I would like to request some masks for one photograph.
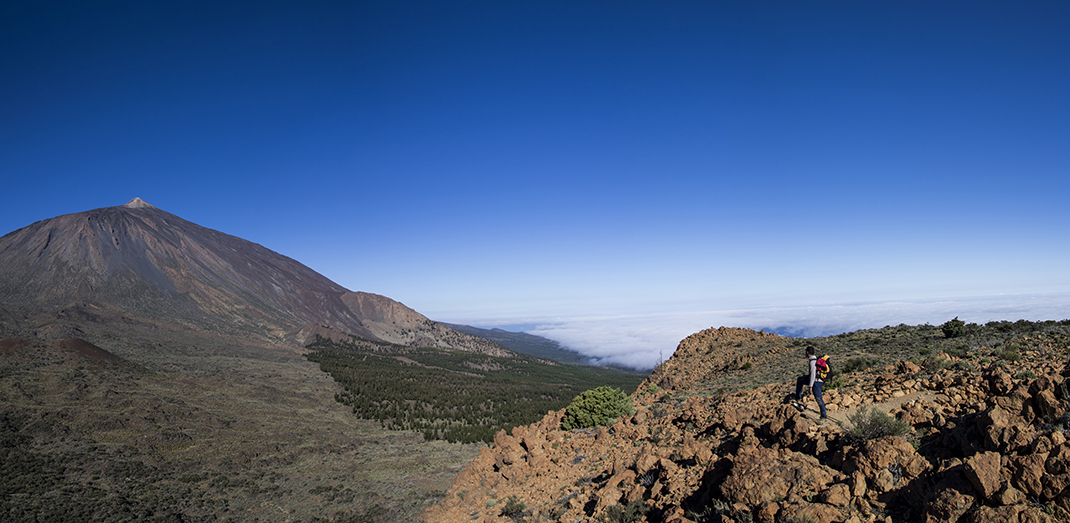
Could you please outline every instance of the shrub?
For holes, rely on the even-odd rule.
[[[935,374],[946,367],[948,365],[948,361],[942,358],[934,356],[929,356],[919,364],[930,374]]]
[[[905,422],[896,419],[874,408],[867,410],[863,408],[848,417],[853,426],[848,432],[851,437],[859,441],[864,441],[889,436],[904,436],[909,432],[910,426]]]
[[[875,358],[863,356],[848,359],[844,364],[842,370],[843,373],[860,371],[874,366],[878,364],[879,360]]]
[[[942,325],[941,326],[941,330],[946,338],[957,338],[966,335],[966,323],[956,317],[952,320],[950,320]]]
[[[608,425],[620,416],[633,414],[635,410],[629,398],[619,389],[607,386],[603,386],[586,391],[574,398],[567,408],[561,426],[566,430],[604,425]]]
[[[526,504],[522,502],[514,495],[509,497],[501,511],[500,515],[517,521],[521,520],[525,514]]]
[[[1021,356],[1019,352],[1015,349],[1016,345],[1015,345],[1000,352],[998,355],[1001,359],[1012,362],[1016,362],[1020,360]]]
[[[966,353],[963,349],[959,348],[951,348],[946,351],[949,356],[956,358],[965,358]]]
[[[830,379],[826,380],[822,388],[823,391],[834,390],[842,387],[846,385],[846,379],[841,375],[834,372],[830,374]]]
[[[629,523],[637,521],[644,518],[650,509],[640,500],[636,500],[624,505],[614,505],[606,508],[605,512],[599,518],[599,523]]]

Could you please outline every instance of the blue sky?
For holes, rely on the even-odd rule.
[[[0,210],[0,233],[54,216],[124,203],[135,196],[194,222],[260,243],[310,266],[348,288],[384,294],[438,320],[533,330],[592,354],[643,366],[669,353],[682,336],[709,326],[796,327],[814,334],[902,323],[1070,318],[1070,31],[1070,4],[1063,2],[447,2],[11,2],[0,4],[0,166],[5,198]]]

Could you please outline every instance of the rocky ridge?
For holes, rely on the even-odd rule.
[[[1015,340],[1021,359],[990,361],[979,366],[955,365],[958,358],[941,353],[934,358],[949,364],[928,370],[908,361],[847,375],[844,385],[825,394],[832,420],[822,420],[782,403],[789,383],[780,382],[726,394],[704,387],[703,376],[763,360],[760,356],[740,361],[741,348],[761,346],[773,356],[793,351],[793,339],[741,329],[722,328],[705,330],[682,341],[675,354],[630,396],[637,413],[608,427],[564,431],[559,428],[564,411],[549,412],[539,423],[500,433],[454,481],[444,500],[421,515],[424,522],[450,523],[463,521],[666,522],[885,522],[902,521],[1027,522],[1064,521],[1070,518],[1070,442],[1068,338],[1026,337]],[[851,421],[875,406],[910,426],[908,435],[863,439],[850,434]]]

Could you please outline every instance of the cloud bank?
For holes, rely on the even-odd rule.
[[[824,336],[862,329],[902,324],[940,324],[955,317],[967,322],[980,323],[1002,320],[1061,320],[1070,318],[1070,294],[1013,295],[918,301],[897,301],[874,303],[835,304],[793,307],[777,307],[671,313],[576,317],[535,322],[526,332],[558,341],[564,346],[606,364],[617,364],[648,371],[669,357],[683,338],[706,328],[724,326],[759,329],[787,336],[802,337]]]

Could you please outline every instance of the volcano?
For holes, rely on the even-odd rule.
[[[344,333],[375,341],[405,345],[451,348],[491,354],[504,354],[509,352],[492,342],[450,329],[387,297],[371,293],[351,291],[293,259],[249,241],[192,223],[136,198],[122,206],[108,207],[43,220],[0,237],[0,308],[7,319],[70,308],[73,303],[105,304],[137,317],[160,318],[194,328],[224,325],[277,338],[286,337],[301,342],[321,332]]]

